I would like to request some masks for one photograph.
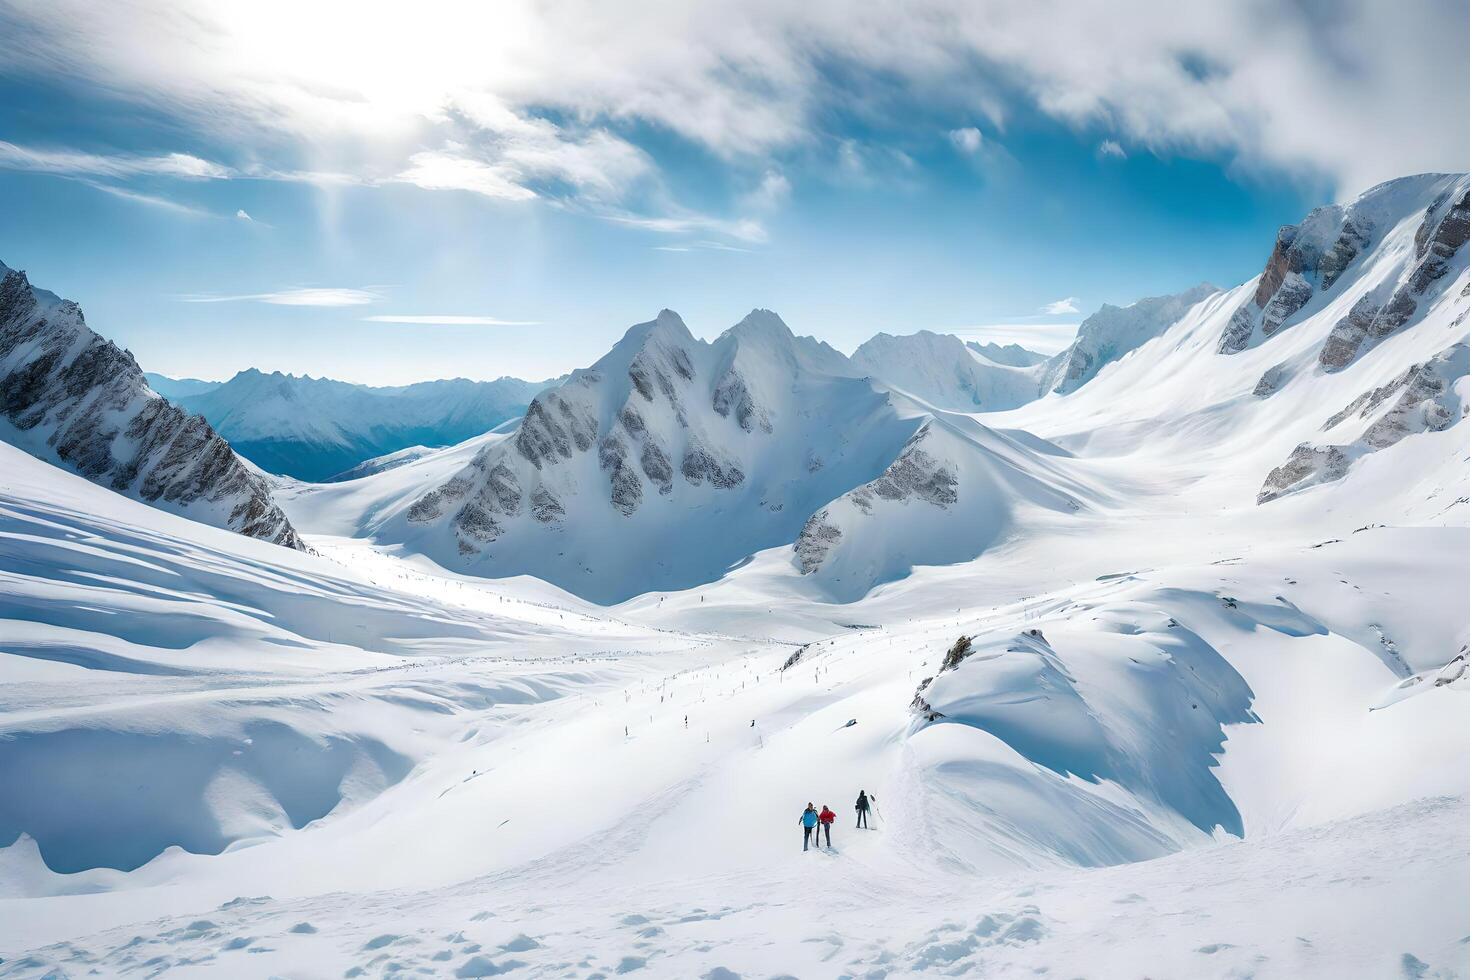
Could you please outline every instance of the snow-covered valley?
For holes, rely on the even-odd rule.
[[[1159,306],[1108,308],[1075,386],[972,415],[956,399],[982,378],[964,345],[888,338],[865,367],[760,311],[708,344],[670,313],[633,329],[604,359],[536,399],[520,424],[330,486],[273,482],[271,497],[310,550],[290,550],[150,506],[0,441],[0,976],[127,975],[840,977],[971,976],[1451,977],[1470,971],[1470,858],[1462,853],[1469,772],[1470,425],[1465,420],[1470,254],[1460,230],[1470,177],[1397,181],[1283,234],[1261,277],[1228,291],[1201,290],[1154,327]],[[832,849],[803,854],[798,816],[808,800],[837,810]],[[872,830],[851,827],[859,789],[876,799]]]

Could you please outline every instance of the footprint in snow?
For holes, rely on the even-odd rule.
[[[625,974],[642,969],[646,966],[647,961],[645,957],[630,956],[626,956],[621,959],[616,969],[617,974]]]
[[[300,922],[290,928],[289,932],[295,934],[316,934],[319,930],[309,922]]]

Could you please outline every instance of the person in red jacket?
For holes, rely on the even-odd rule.
[[[827,848],[831,849],[831,831],[833,823],[836,818],[835,812],[830,810],[827,805],[824,804],[818,817],[819,821],[819,826],[825,831]]]

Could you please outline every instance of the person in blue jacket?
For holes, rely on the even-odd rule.
[[[809,802],[806,808],[801,815],[800,822],[803,828],[803,852],[808,850],[812,835],[818,824],[819,815],[813,804]]]

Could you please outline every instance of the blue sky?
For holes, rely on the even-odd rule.
[[[795,20],[784,4],[503,5],[466,12],[457,4],[423,3],[412,22],[350,6],[139,3],[126,14],[68,0],[0,9],[0,260],[83,305],[93,328],[132,350],[146,370],[219,379],[249,366],[386,384],[436,377],[550,376],[594,360],[630,325],[670,306],[700,335],[714,336],[753,307],[775,308],[793,328],[849,350],[871,334],[925,328],[1051,346],[1095,307],[1209,282],[1230,286],[1259,272],[1276,229],[1314,206],[1405,171],[1463,168],[1467,127],[1459,113],[1403,102],[1437,37],[1369,6],[1337,9],[1329,32],[1312,3],[1267,10],[1277,50],[1262,56],[1257,16],[1201,8],[1197,29],[1161,25],[1159,4],[1119,3],[1102,22],[1075,6],[1042,15],[1012,3],[818,4]],[[1462,16],[1429,2],[1419,18]]]

